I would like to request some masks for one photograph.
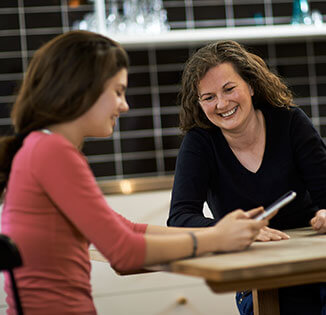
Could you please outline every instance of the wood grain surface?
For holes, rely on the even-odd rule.
[[[326,281],[326,235],[317,234],[310,227],[286,231],[291,238],[288,240],[269,242],[255,242],[246,250],[240,252],[224,253],[219,253],[188,259],[178,260],[169,264],[157,265],[145,268],[149,271],[166,271],[200,277],[204,279],[211,288],[216,292],[225,292],[243,289],[254,288],[266,289],[286,286],[300,284]],[[90,256],[92,260],[108,262],[96,249],[90,251]]]
[[[216,292],[225,292],[243,289],[250,289],[255,288],[266,289],[301,284],[326,281],[326,235],[319,235],[310,228],[303,228],[289,231],[285,231],[292,237],[288,240],[272,242],[255,242],[251,247],[244,251],[239,252],[218,254],[183,260],[176,261],[168,265],[169,271],[204,278],[209,286]]]

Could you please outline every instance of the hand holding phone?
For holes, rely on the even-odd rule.
[[[264,212],[256,217],[255,220],[259,221],[269,217],[272,214],[293,200],[296,196],[296,192],[292,191],[290,191],[285,194],[285,195],[282,196],[269,206],[266,208]]]

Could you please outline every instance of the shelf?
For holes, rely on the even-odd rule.
[[[200,44],[204,44],[211,41],[220,40],[234,40],[242,42],[259,42],[271,40],[275,41],[326,38],[326,25],[314,26],[316,25],[271,25],[267,26],[253,26],[237,27],[215,28],[198,29],[174,30],[164,33],[159,34],[125,35],[109,36],[123,45],[126,49],[137,49],[153,47],[180,47]]]

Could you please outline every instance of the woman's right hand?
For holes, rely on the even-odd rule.
[[[252,242],[254,242],[261,229],[268,224],[268,220],[257,221],[253,219],[255,217],[263,211],[263,207],[259,207],[246,212],[242,210],[236,210],[228,214],[224,217],[213,227],[218,234],[218,238],[217,251],[237,251],[242,250],[250,246]]]

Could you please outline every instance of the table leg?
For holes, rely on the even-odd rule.
[[[280,313],[279,308],[278,289],[274,289],[260,290],[255,289],[251,292],[253,292],[253,297],[254,315],[279,315]]]

